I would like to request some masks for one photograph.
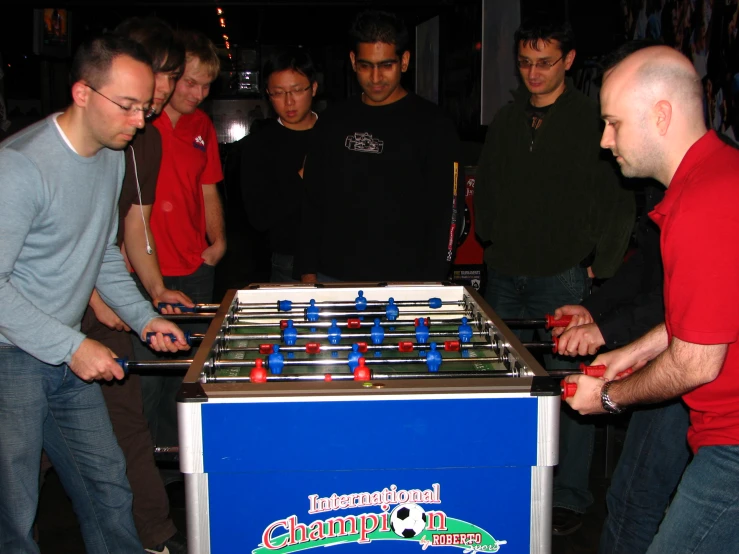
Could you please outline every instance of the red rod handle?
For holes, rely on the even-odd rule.
[[[546,313],[545,318],[545,328],[550,329],[554,327],[566,327],[571,321],[573,316],[569,315],[566,315],[559,319],[555,319],[552,315]]]

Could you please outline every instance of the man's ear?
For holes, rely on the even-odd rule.
[[[576,55],[576,49],[571,49],[564,58],[563,63],[564,61],[564,66],[567,71],[571,68],[574,62]]]
[[[672,111],[672,107],[669,101],[665,100],[660,100],[654,105],[653,110],[655,117],[655,122],[658,132],[663,136],[667,134],[671,121]]]
[[[80,81],[78,81],[73,84],[71,89],[72,99],[75,104],[81,107],[85,107],[88,101],[89,96],[91,92],[90,88],[84,83]]]
[[[349,54],[351,65],[352,65],[352,69],[356,72],[356,66],[355,61],[356,63],[356,58],[354,52],[352,51],[351,50]]]
[[[410,58],[410,51],[405,51],[401,57],[401,70],[404,74],[406,72],[409,66]]]

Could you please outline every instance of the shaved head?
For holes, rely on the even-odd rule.
[[[604,73],[601,95],[602,118],[607,122],[601,146],[613,152],[626,177],[654,177],[667,185],[687,149],[706,132],[703,111],[703,92],[700,78],[689,60],[674,49],[664,46],[649,46],[629,55]]]
[[[632,94],[632,99],[640,103],[649,105],[664,99],[672,101],[683,110],[687,110],[692,117],[698,116],[703,121],[703,91],[700,78],[690,60],[675,50],[665,46],[652,46],[638,51],[629,56],[604,75],[604,82],[611,78],[624,89]]]

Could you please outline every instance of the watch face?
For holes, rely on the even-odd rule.
[[[623,410],[612,401],[609,396],[608,391],[612,382],[608,382],[602,387],[601,394],[601,403],[604,410],[610,413],[615,414],[620,414]]]

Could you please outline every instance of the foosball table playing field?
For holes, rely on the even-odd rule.
[[[191,553],[289,553],[331,545],[340,552],[379,553],[434,551],[550,553],[553,468],[557,463],[561,382],[550,376],[472,287],[435,284],[343,284],[334,286],[254,285],[246,289],[229,291],[219,306],[185,377],[178,399],[180,469],[185,474],[188,543]]]

